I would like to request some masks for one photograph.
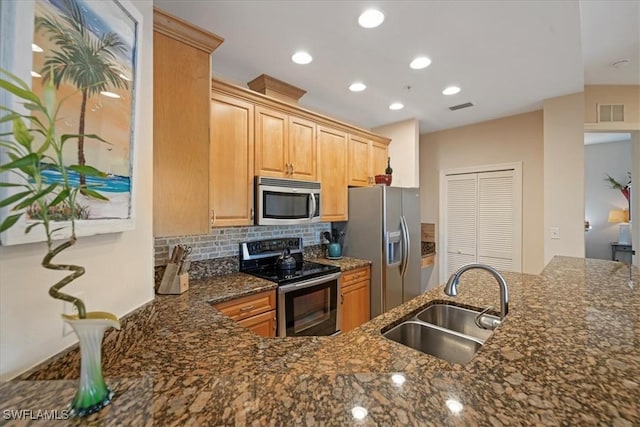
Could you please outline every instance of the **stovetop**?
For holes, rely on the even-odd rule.
[[[282,269],[275,265],[269,265],[247,270],[243,272],[274,282],[282,285],[315,278],[339,272],[340,268],[333,266],[316,263],[314,262],[304,261],[301,263],[297,263],[295,270],[290,270]]]
[[[292,237],[281,238],[239,243],[240,265],[240,271],[275,282],[281,285],[288,284],[332,274],[340,271],[339,267],[331,266],[303,260],[303,253],[302,238]],[[282,269],[276,262],[287,249],[296,261],[296,269]]]

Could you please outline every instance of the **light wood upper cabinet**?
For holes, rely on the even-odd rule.
[[[255,169],[257,175],[281,177],[288,175],[287,151],[289,126],[288,128],[288,115],[260,106],[256,106],[255,113]]]
[[[389,144],[375,141],[371,141],[370,150],[370,162],[371,168],[370,172],[372,177],[376,175],[384,174],[387,166],[388,150],[388,145]]]
[[[210,177],[211,223],[213,227],[224,226],[253,225],[253,183],[254,171],[253,167],[254,145],[254,107],[252,103],[219,93],[212,92],[211,102]]]
[[[322,126],[318,126],[318,163],[320,179],[322,187],[321,205],[322,207],[322,221],[342,221],[347,220],[348,215],[347,190],[347,164],[348,142],[347,135],[345,132]]]
[[[313,122],[262,106],[256,106],[255,117],[255,170],[257,175],[306,180],[316,180],[316,127]]]
[[[154,133],[153,166],[153,231],[155,237],[196,234],[208,234],[209,226],[209,99],[211,60],[210,54],[223,41],[220,37],[197,28],[158,9],[154,9],[154,42],[153,46],[154,64],[154,105],[153,123]]]
[[[289,116],[289,133],[288,156],[289,162],[291,166],[291,177],[295,179],[317,181],[317,150],[316,125],[314,122],[294,116]]]
[[[367,186],[375,184],[375,176],[383,174],[386,168],[388,148],[386,143],[366,139],[352,135],[349,135],[349,186]]]
[[[356,186],[366,186],[371,185],[370,160],[370,141],[350,134],[349,139],[349,154],[348,158],[349,164],[349,185]]]

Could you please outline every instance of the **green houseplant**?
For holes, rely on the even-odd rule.
[[[100,177],[106,175],[90,165],[66,165],[63,159],[64,144],[79,138],[90,138],[107,143],[97,135],[58,134],[56,128],[61,102],[56,102],[56,90],[52,79],[48,79],[41,98],[32,91],[26,83],[6,70],[0,69],[0,88],[21,101],[25,111],[18,111],[7,106],[0,106],[0,124],[11,122],[11,130],[0,134],[0,145],[6,156],[0,167],[0,187],[12,190],[8,196],[0,200],[0,207],[10,209],[0,224],[0,232],[15,226],[23,216],[28,217],[24,233],[29,233],[36,227],[42,227],[46,238],[47,248],[41,263],[44,268],[70,272],[49,288],[49,294],[54,298],[70,302],[78,309],[75,316],[63,315],[63,319],[75,330],[80,342],[81,362],[80,385],[71,406],[72,412],[81,416],[97,411],[110,402],[113,395],[104,382],[101,366],[101,344],[104,332],[109,327],[120,328],[117,317],[111,313],[99,312],[87,312],[83,300],[62,292],[62,288],[85,273],[85,269],[78,265],[53,263],[54,257],[77,243],[75,222],[82,210],[77,202],[78,195],[101,200],[108,200],[94,188],[79,180],[70,180],[71,174]],[[57,241],[56,234],[67,227],[71,228],[69,237]],[[50,178],[51,171],[56,177],[55,181]]]

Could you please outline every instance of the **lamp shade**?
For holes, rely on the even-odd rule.
[[[629,211],[627,210],[613,209],[615,210],[610,210],[608,218],[608,222],[611,223],[628,223],[629,221]]]

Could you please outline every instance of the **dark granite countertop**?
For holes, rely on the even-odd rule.
[[[310,259],[310,261],[336,266],[340,268],[343,272],[362,267],[370,265],[372,261],[355,258],[343,256],[342,258],[338,259],[318,258]]]
[[[506,273],[510,296],[510,314],[467,365],[454,365],[383,338],[379,332],[434,301],[446,301],[478,307],[498,304],[498,287],[493,278],[484,272],[471,271],[462,276],[458,298],[447,297],[440,286],[376,318],[350,332],[337,337],[264,339],[256,336],[211,307],[212,288],[229,286],[215,280],[196,282],[184,295],[159,297],[138,311],[139,321],[105,341],[105,376],[117,395],[113,402],[96,415],[64,422],[73,425],[456,425],[597,425],[632,426],[640,424],[640,274],[634,269],[635,290],[628,286],[628,267],[616,262],[555,257],[540,276]],[[77,360],[68,355],[65,362],[54,362],[41,370],[0,386],[0,409],[62,409],[71,400],[78,373]],[[238,283],[256,292],[269,287],[237,274]],[[361,420],[354,420],[352,408],[365,408],[368,414]]]

